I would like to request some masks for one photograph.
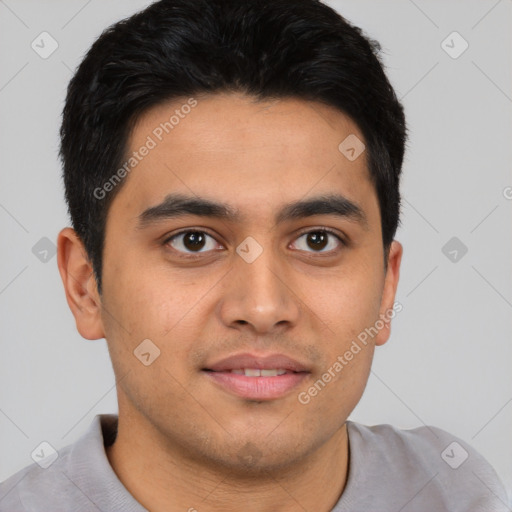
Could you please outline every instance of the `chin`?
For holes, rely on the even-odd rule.
[[[288,468],[293,468],[297,466],[298,462],[313,450],[313,439],[309,443],[300,436],[287,432],[273,438],[269,437],[271,429],[260,435],[253,435],[246,433],[243,437],[225,436],[223,449],[222,444],[216,444],[214,453],[203,453],[202,463],[206,457],[210,459],[212,464],[217,470],[221,468],[228,473],[233,473],[233,477],[255,477],[282,471]],[[307,449],[308,445],[312,446]]]

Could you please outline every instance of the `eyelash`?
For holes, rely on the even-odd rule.
[[[297,235],[296,240],[309,233],[326,233],[335,237],[342,247],[346,247],[348,244],[336,231],[323,227],[319,228],[308,228],[302,231]],[[193,232],[207,235],[215,240],[214,236],[203,229],[199,229],[187,228],[176,233],[166,238],[163,242],[164,246],[168,245],[171,241],[181,235]],[[182,257],[194,259],[199,257],[203,254],[211,251],[195,252],[190,252],[190,253],[179,251],[173,248],[173,250],[180,254]],[[330,254],[338,252],[339,248],[325,252],[321,251],[311,251],[312,254]]]

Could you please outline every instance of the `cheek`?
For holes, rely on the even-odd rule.
[[[146,275],[140,273],[119,280],[119,285],[105,289],[104,323],[109,326],[105,330],[112,362],[125,394],[142,410],[150,411],[171,396],[177,407],[182,400],[183,389],[179,383],[187,381],[181,366],[188,357],[191,347],[190,340],[196,338],[196,332],[192,330],[194,323],[194,305],[197,301],[195,294],[185,293],[179,287],[175,290],[154,273]],[[155,410],[151,414],[157,414]]]
[[[311,294],[312,307],[331,329],[332,336],[338,336],[341,342],[346,342],[347,338],[355,337],[364,329],[374,324],[379,314],[382,290],[382,275],[371,266],[366,266],[362,268],[345,269],[322,283],[324,293]]]
[[[350,361],[345,358],[346,350],[341,349],[333,353],[332,360],[308,387],[303,389],[299,397],[299,403],[308,419],[307,424],[310,430],[327,438],[346,421],[360,400],[362,396],[368,380],[373,353],[373,346],[369,344],[365,346],[359,343],[358,353],[352,354]],[[346,345],[343,349],[350,349]]]
[[[158,353],[157,366],[163,365],[170,371],[182,374],[179,363],[190,359],[190,355],[194,348],[194,340],[199,339],[204,317],[211,314],[209,302],[205,296],[205,288],[200,280],[194,282],[185,276],[174,273],[170,274],[167,269],[144,269],[139,267],[138,272],[128,272],[120,268],[116,269],[115,279],[104,285],[104,309],[103,314],[106,337],[124,371],[134,366],[138,369],[139,361],[134,357],[134,353],[144,340],[150,340],[154,346],[153,350]]]
[[[126,335],[128,332],[133,340],[151,338],[159,339],[165,336],[187,313],[193,306],[194,294],[190,293],[190,286],[183,286],[179,277],[175,278],[168,273],[168,269],[160,264],[152,265],[135,254],[126,253],[121,256],[113,254],[109,258],[105,258],[105,266],[103,287],[105,298],[104,304],[107,316],[109,312],[115,321],[113,327],[123,327]]]
[[[120,328],[134,340],[141,338],[160,338],[173,327],[182,314],[181,309],[185,307],[182,297],[168,290],[158,287],[156,282],[154,287],[148,279],[142,283],[124,280],[110,291],[104,303],[105,315],[113,317],[110,322],[111,326]]]

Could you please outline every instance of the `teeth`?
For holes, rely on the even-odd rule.
[[[286,373],[286,369],[254,369],[246,368],[244,369],[239,369],[231,370],[231,373],[248,376],[249,377],[272,377],[282,375]]]
[[[258,369],[244,369],[245,376],[252,377],[257,377],[261,376],[260,370]]]
[[[263,370],[262,368],[261,372],[261,376],[277,376],[286,373],[286,370],[278,369],[271,369]]]

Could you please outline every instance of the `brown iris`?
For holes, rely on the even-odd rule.
[[[188,232],[183,235],[183,243],[186,248],[192,251],[200,250],[204,247],[205,243],[205,237],[204,233],[194,231],[192,232]]]
[[[328,234],[324,232],[319,231],[315,231],[307,234],[307,243],[310,248],[317,250],[321,250],[327,245],[328,241]]]

